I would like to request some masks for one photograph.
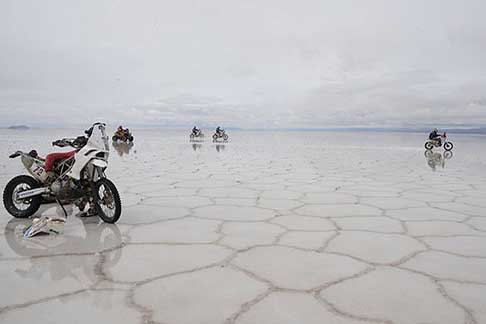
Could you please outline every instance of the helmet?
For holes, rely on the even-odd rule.
[[[438,129],[436,128],[433,129],[434,132],[438,132]]]

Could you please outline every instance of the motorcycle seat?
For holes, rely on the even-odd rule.
[[[44,165],[45,171],[52,171],[53,167],[56,162],[68,159],[74,156],[76,152],[74,149],[73,151],[65,152],[59,152],[47,154],[45,158],[45,161]]]

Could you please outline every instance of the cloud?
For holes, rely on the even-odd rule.
[[[0,3],[0,121],[5,125],[12,123],[46,124],[55,122],[63,124],[84,123],[95,117],[115,122],[171,126],[199,124],[220,124],[242,127],[316,127],[362,125],[385,126],[427,124],[486,123],[484,90],[486,85],[486,21],[482,17],[486,3],[480,0],[461,2],[452,0],[408,1],[308,0],[303,3],[287,0],[253,0],[241,2],[180,0],[176,3],[146,0],[141,2],[128,1],[88,0],[72,5],[60,0],[50,0],[45,2],[5,0]]]

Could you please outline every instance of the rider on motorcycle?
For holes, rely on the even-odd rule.
[[[441,141],[441,137],[444,135],[439,133],[437,128],[434,128],[432,132],[429,135],[429,139],[431,140],[438,141],[440,143]]]
[[[117,128],[116,133],[117,135],[121,137],[124,135],[125,130],[121,125]]]
[[[219,125],[216,129],[216,133],[219,135],[223,132],[223,130]]]
[[[200,132],[200,128],[199,130],[195,125],[192,130],[192,133],[197,136]]]

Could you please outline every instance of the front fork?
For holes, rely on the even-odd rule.
[[[98,203],[97,201],[98,197],[98,193],[96,191],[96,183],[98,180],[102,178],[106,178],[106,176],[103,168],[94,166],[93,165],[93,169],[91,173],[91,178],[90,182],[91,194],[89,200],[90,205]]]

